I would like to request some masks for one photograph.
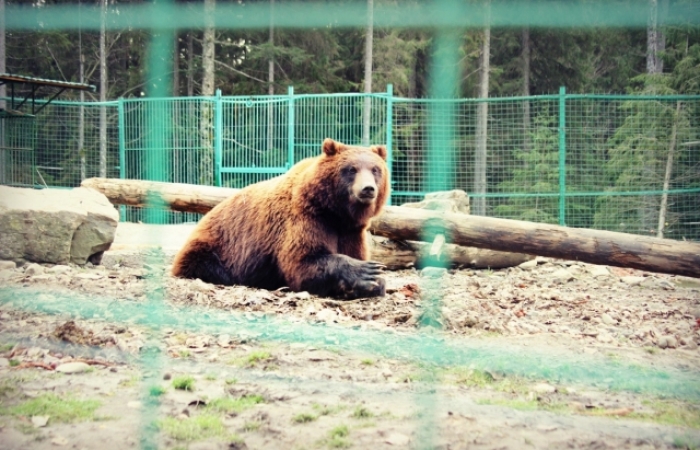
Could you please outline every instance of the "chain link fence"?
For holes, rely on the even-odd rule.
[[[301,159],[318,154],[321,141],[328,136],[352,145],[362,145],[364,126],[368,126],[369,142],[389,144],[393,205],[422,198],[429,189],[426,167],[431,154],[435,161],[435,175],[450,189],[463,189],[471,195],[474,214],[683,239],[700,240],[700,96],[627,96],[566,94],[512,98],[433,100],[393,97],[390,86],[385,94],[295,94],[292,88],[285,96],[142,99],[126,99],[105,103],[52,102],[36,117],[5,117],[0,120],[3,132],[0,178],[3,184],[60,187],[78,186],[83,178],[97,176],[148,179],[147,167],[155,158],[166,168],[163,181],[240,187],[281,174]],[[444,121],[455,124],[449,143],[427,139],[427,119],[431,105],[450,102]],[[165,222],[197,221],[198,215],[163,211],[158,217]],[[479,105],[487,104],[486,138],[478,139]],[[124,207],[124,220],[145,220],[144,210]],[[169,119],[157,130],[148,121],[156,111]],[[106,109],[106,142],[100,142],[100,109]],[[363,125],[363,110],[369,104],[369,124]]]

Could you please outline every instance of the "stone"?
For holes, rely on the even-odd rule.
[[[598,342],[605,343],[609,343],[613,342],[614,338],[609,334],[605,332],[600,332],[597,336],[596,338]]]
[[[624,276],[620,278],[622,282],[631,286],[636,286],[641,284],[645,279],[645,277],[635,276]]]
[[[34,263],[32,263],[27,266],[24,271],[25,275],[33,276],[35,275],[39,275],[44,273],[45,269],[44,267],[38,264]]]
[[[49,418],[49,416],[31,416],[31,421],[34,427],[37,428],[44,427],[48,424]]]
[[[0,186],[0,259],[21,262],[29,261],[40,263],[65,264],[71,262],[82,266],[88,262],[99,264],[103,254],[113,242],[119,217],[118,212],[103,194],[88,188],[77,188],[70,190],[46,189],[40,190]]]
[[[569,281],[574,278],[573,274],[567,269],[560,269],[555,271],[550,275],[548,276],[552,281],[560,283],[564,283]]]
[[[17,265],[14,261],[8,261],[2,260],[4,261],[0,261],[0,271],[12,270],[16,269]]]
[[[539,383],[534,385],[532,389],[535,393],[542,394],[554,393],[557,391],[556,387],[551,385],[547,383]]]
[[[66,265],[55,265],[45,270],[49,273],[56,274],[62,274],[67,273],[71,271],[71,267]]]
[[[426,267],[420,271],[420,276],[426,278],[431,278],[435,279],[440,278],[447,273],[447,270],[443,268],[431,267]]]
[[[606,276],[610,275],[610,272],[608,268],[609,267],[597,265],[590,265],[587,267],[590,275],[595,278],[600,277]]]
[[[601,320],[604,324],[609,325],[616,325],[617,323],[618,322],[609,315],[610,314],[604,313],[601,316]]]
[[[72,374],[81,373],[86,371],[90,369],[90,367],[88,364],[81,362],[69,362],[60,365],[56,367],[55,371],[67,374]]]
[[[532,270],[536,268],[538,264],[537,260],[536,259],[532,259],[532,260],[527,261],[518,265],[518,267],[524,270]]]
[[[658,347],[663,348],[674,348],[674,349],[678,347],[678,343],[677,339],[673,336],[667,335],[666,336],[662,336],[658,338],[657,343]]]

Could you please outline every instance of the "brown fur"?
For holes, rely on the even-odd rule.
[[[269,289],[287,286],[296,291],[306,290],[314,294],[348,298],[384,295],[384,280],[379,277],[383,266],[370,261],[366,238],[370,220],[381,212],[389,191],[389,180],[385,146],[353,147],[326,138],[321,156],[301,160],[284,175],[251,185],[219,204],[202,219],[174,261],[172,275],[226,285],[239,284]]]

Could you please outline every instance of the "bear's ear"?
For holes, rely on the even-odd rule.
[[[377,145],[379,146],[373,146],[371,147],[372,151],[379,155],[382,159],[386,161],[387,157],[387,151],[386,146],[382,145]]]
[[[347,148],[343,143],[337,142],[330,138],[326,138],[323,143],[323,152],[328,156],[332,156],[336,154],[341,152]]]

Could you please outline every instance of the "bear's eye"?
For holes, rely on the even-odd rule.
[[[372,170],[373,175],[377,176],[378,175],[381,173],[380,168],[375,166]]]
[[[347,167],[346,170],[349,174],[353,175],[357,173],[357,169],[354,167]]]

